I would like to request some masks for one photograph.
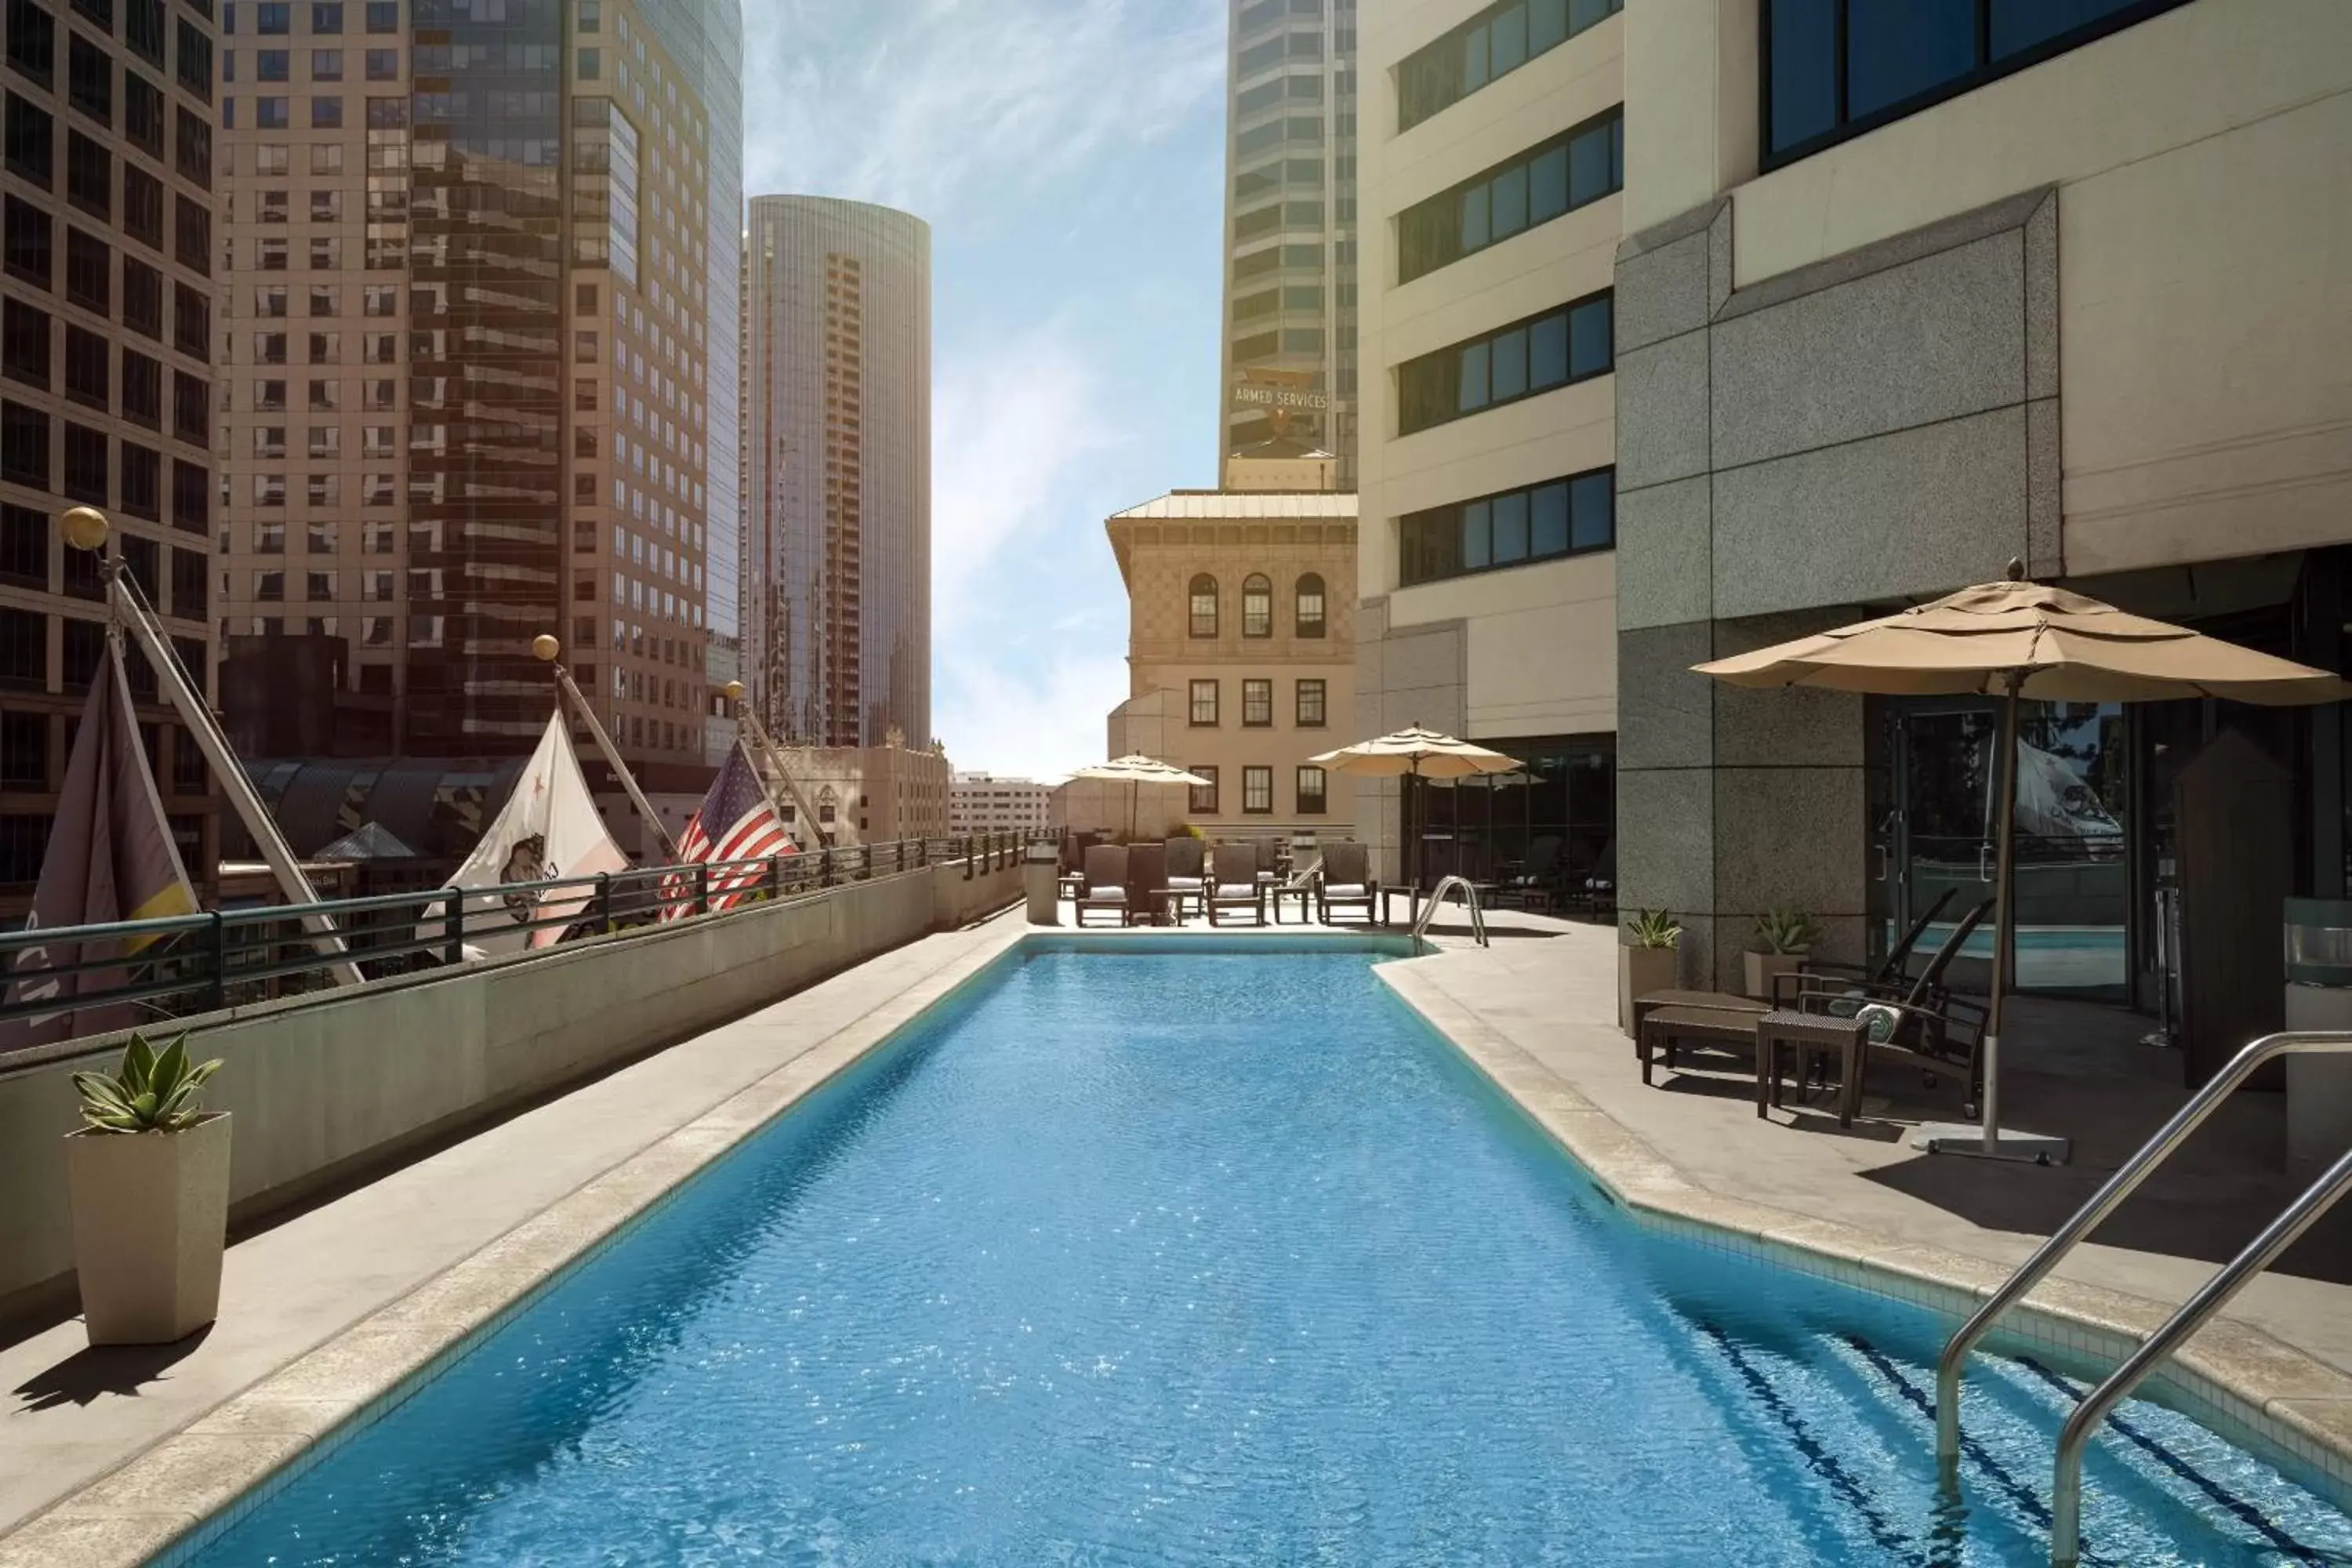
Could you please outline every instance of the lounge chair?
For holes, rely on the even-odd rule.
[[[1589,870],[1580,879],[1571,879],[1570,906],[1597,921],[1605,918],[1613,918],[1615,912],[1616,859],[1614,837],[1605,842]]]
[[[1555,895],[1558,866],[1564,840],[1557,835],[1541,835],[1531,840],[1523,859],[1504,863],[1497,880],[1496,903],[1509,898],[1524,910],[1539,903],[1549,910]]]
[[[1126,917],[1129,923],[1159,924],[1165,921],[1168,902],[1167,852],[1164,843],[1143,843],[1129,847],[1125,885],[1127,895]]]
[[[1828,996],[1834,1005],[1828,1009],[1849,1016],[1864,1001],[1882,1001],[1916,1008],[1940,1010],[1950,995],[1947,973],[1977,927],[1995,907],[1993,900],[1980,900],[1960,917],[1916,976],[1906,975],[1898,965],[1888,978],[1877,979],[1841,975],[1825,964],[1818,973],[1811,965],[1774,977],[1774,1004],[1785,1005],[1796,994],[1808,993]]]
[[[1187,906],[1205,914],[1203,900],[1205,845],[1199,837],[1182,834],[1165,840],[1167,887],[1177,895],[1180,916]]]
[[[1934,922],[1957,895],[1958,888],[1947,888],[1927,910],[1916,920],[1875,967],[1808,957],[1797,967],[1817,989],[1834,980],[1858,979],[1878,984],[1902,982],[1913,951],[1930,924]]]
[[[1360,842],[1343,840],[1323,847],[1318,900],[1320,920],[1330,924],[1335,909],[1361,908],[1366,924],[1378,923],[1380,887],[1370,878],[1368,847]]]
[[[1211,864],[1212,874],[1206,895],[1209,920],[1212,925],[1221,924],[1220,910],[1249,910],[1254,924],[1265,924],[1265,893],[1257,879],[1257,851],[1250,844],[1220,844],[1214,847]]]
[[[1084,927],[1089,912],[1109,912],[1125,924],[1128,899],[1126,885],[1129,854],[1127,846],[1092,845],[1085,850],[1083,875],[1086,880],[1075,902],[1076,924]]]

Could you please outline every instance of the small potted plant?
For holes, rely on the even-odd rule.
[[[1633,1030],[1633,1002],[1639,996],[1673,987],[1677,978],[1678,948],[1684,930],[1667,910],[1638,910],[1626,921],[1620,947],[1619,977],[1620,1026],[1629,1036]]]
[[[68,1189],[77,1270],[88,1336],[92,1345],[167,1343],[213,1321],[217,1313],[230,1177],[230,1120],[227,1113],[203,1111],[196,1096],[222,1062],[190,1063],[184,1032],[159,1052],[134,1032],[117,1071],[75,1073],[84,1126],[67,1136]]]
[[[1792,909],[1775,909],[1756,916],[1753,931],[1759,948],[1744,952],[1745,991],[1749,996],[1771,1000],[1776,976],[1799,970],[1819,937],[1819,929],[1809,913]]]

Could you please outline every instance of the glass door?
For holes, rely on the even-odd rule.
[[[1936,922],[1923,933],[1913,951],[1915,970],[1934,953],[1966,911],[1994,896],[1997,816],[1994,785],[2000,732],[1991,703],[1975,703],[1965,707],[1906,711],[1899,719],[1895,751],[1897,806],[1892,838],[1897,874],[1895,939],[1949,892]],[[1990,910],[1948,973],[1948,983],[1981,991],[1990,984],[1992,923]]]

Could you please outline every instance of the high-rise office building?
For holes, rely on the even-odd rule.
[[[751,201],[745,266],[743,504],[745,519],[742,633],[747,685],[764,721],[783,738],[824,746],[880,746],[893,729],[919,747],[929,740],[929,226],[888,207],[815,196],[759,196]]]
[[[1222,362],[1218,426],[1220,484],[1234,486],[1233,459],[1288,460],[1328,452],[1337,459],[1337,487],[1355,489],[1357,435],[1356,208],[1357,0],[1231,0]]]
[[[226,0],[223,102],[228,241],[222,290],[224,631],[242,637],[308,633],[344,650],[331,743],[342,753],[492,756],[530,748],[547,721],[550,683],[530,644],[551,631],[625,752],[648,762],[699,763],[704,752],[710,517],[731,528],[724,489],[734,464],[708,441],[713,385],[733,385],[731,299],[732,259],[713,237],[733,233],[740,111],[735,73],[741,23],[733,0],[508,0],[495,10],[442,0]]]
[[[8,7],[0,258],[0,913],[24,909],[38,875],[76,721],[104,654],[105,616],[97,557],[63,545],[55,519],[72,504],[97,505],[113,520],[109,550],[127,565],[199,684],[212,663],[209,616],[215,147],[215,41],[209,0],[54,5],[17,0]],[[192,876],[207,880],[215,857],[207,769],[192,739],[160,702],[155,672],[134,649],[129,660],[132,693],[172,829]]]

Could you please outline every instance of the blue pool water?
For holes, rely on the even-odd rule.
[[[1968,1416],[1973,1446],[1959,1506],[1937,1503],[1926,1405],[1938,1324],[1925,1314],[1640,1231],[1374,979],[1366,952],[1045,953],[1013,962],[774,1126],[202,1550],[201,1564],[2037,1564],[2046,1560],[2044,1497],[2063,1381],[2031,1363],[1980,1358]],[[2300,1488],[2168,1411],[2133,1403],[2092,1455],[2089,1560],[2117,1566],[2352,1562],[2352,1526]]]

